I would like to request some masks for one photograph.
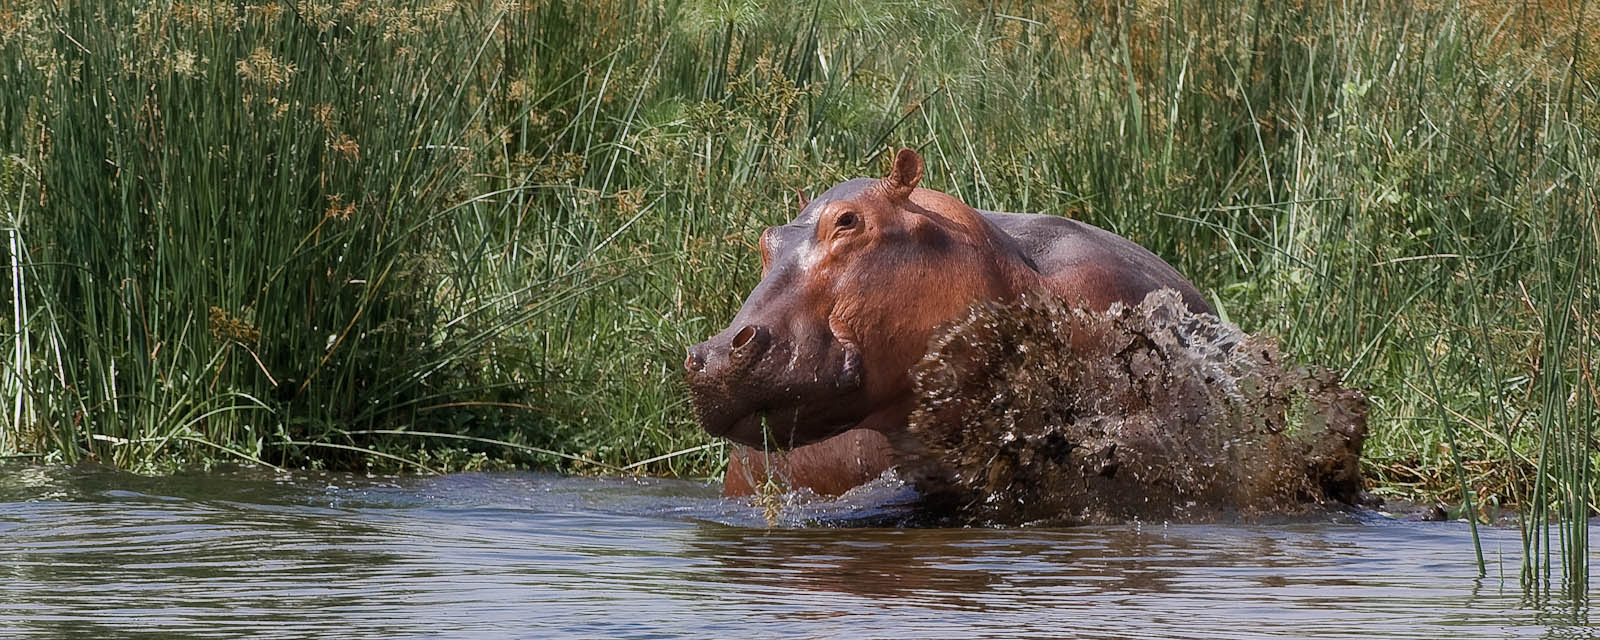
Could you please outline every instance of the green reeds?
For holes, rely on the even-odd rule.
[[[191,3],[23,4],[3,47],[9,76],[0,115],[6,125],[10,275],[6,391],[6,448],[47,451],[62,461],[92,458],[136,468],[229,457],[280,464],[351,464],[348,455],[379,445],[347,436],[352,427],[429,424],[428,407],[481,396],[507,382],[479,383],[458,376],[490,355],[477,347],[502,330],[491,319],[512,321],[574,286],[550,278],[485,300],[458,275],[483,242],[459,221],[489,203],[475,199],[473,172],[497,135],[483,119],[484,87],[500,15],[418,3],[328,7],[199,2]]]

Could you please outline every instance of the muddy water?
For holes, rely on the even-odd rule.
[[[1465,524],[1399,522],[1374,513],[1331,513],[1284,522],[1225,525],[1137,525],[1044,529],[925,529],[863,526],[904,520],[905,487],[885,481],[841,503],[789,504],[771,529],[760,509],[719,498],[714,486],[684,481],[572,478],[527,474],[464,474],[424,479],[240,472],[148,479],[95,468],[51,469],[0,465],[0,638],[224,637],[323,638],[497,637],[1272,638],[1592,638],[1585,611],[1562,604],[1527,606],[1516,585],[1517,534],[1500,528],[1484,532],[1491,577],[1476,579]]]

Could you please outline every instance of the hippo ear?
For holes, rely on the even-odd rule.
[[[798,202],[798,207],[800,210],[804,210],[811,200],[807,195],[803,189],[797,188],[795,191]]]
[[[917,152],[909,148],[902,148],[896,156],[890,174],[885,180],[886,186],[894,193],[902,197],[909,196],[920,182],[923,172],[923,160]]]

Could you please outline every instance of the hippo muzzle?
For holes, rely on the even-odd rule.
[[[769,450],[801,446],[841,432],[855,423],[843,399],[863,387],[862,359],[859,349],[826,333],[797,334],[764,324],[738,322],[704,342],[689,347],[685,362],[686,378],[697,417],[708,433],[746,445]]]

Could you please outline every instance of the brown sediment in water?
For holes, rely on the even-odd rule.
[[[1302,511],[1308,504],[1355,501],[1362,487],[1358,461],[1366,430],[1366,400],[1360,392],[1342,387],[1332,371],[1287,362],[1272,339],[1249,335],[1215,317],[1190,313],[1173,291],[1157,291],[1136,307],[1118,305],[1102,313],[1068,308],[1055,299],[1034,295],[1008,305],[982,304],[941,333],[912,374],[920,401],[896,447],[905,453],[900,467],[933,501],[964,521],[993,524],[1119,522],[1133,520],[1193,521]]]

